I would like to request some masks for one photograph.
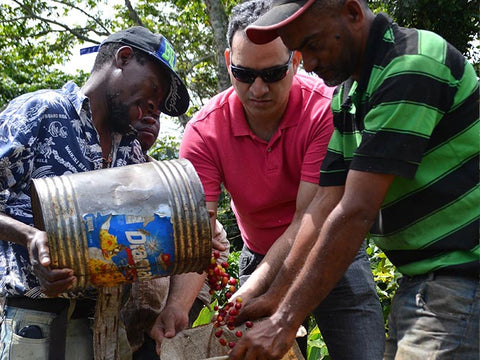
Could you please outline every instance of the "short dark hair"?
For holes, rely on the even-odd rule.
[[[254,0],[241,3],[233,8],[230,17],[227,33],[227,39],[230,49],[232,45],[232,41],[234,34],[238,31],[242,31],[246,29],[246,27],[258,19],[262,15],[267,12],[271,6],[272,0]]]
[[[127,45],[117,42],[112,42],[110,43],[106,43],[101,46],[95,59],[93,67],[92,72],[96,71],[100,69],[107,63],[113,60],[119,48]],[[144,65],[149,58],[148,54],[133,47],[132,48],[136,61],[142,65]]]

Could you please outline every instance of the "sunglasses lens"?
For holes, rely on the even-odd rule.
[[[287,75],[288,71],[288,65],[283,66],[283,67],[266,71],[263,71],[261,75],[262,80],[267,83],[271,83],[279,81],[283,79]]]
[[[233,75],[235,79],[241,82],[251,84],[255,81],[257,75],[253,72],[248,70],[249,69],[244,69],[237,67],[233,67],[232,65],[231,70]]]
[[[291,62],[293,53],[291,53],[288,61],[286,64],[273,67],[267,69],[259,70],[255,70],[238,66],[231,64],[230,66],[233,77],[238,81],[250,84],[254,83],[257,77],[261,77],[262,80],[266,83],[273,83],[281,80],[285,78],[288,72]]]

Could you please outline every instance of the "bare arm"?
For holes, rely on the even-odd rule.
[[[319,185],[302,181],[299,186],[296,201],[296,210],[293,219],[289,226],[285,231],[275,242],[269,250],[262,261],[243,286],[238,290],[238,295],[246,299],[258,296],[264,293],[275,278],[285,259],[294,241],[296,233],[298,230],[300,222],[305,211],[311,201],[314,197]]]
[[[157,344],[157,353],[160,353],[161,342],[165,337],[170,338],[188,326],[188,313],[193,303],[205,280],[205,274],[200,274],[193,272],[175,275],[171,277],[169,292],[166,304],[158,316],[154,324],[149,332],[149,336],[153,338]]]
[[[309,312],[325,298],[349,266],[375,219],[394,176],[390,175],[361,172],[351,170],[348,176],[344,194],[341,200],[326,219],[317,240],[316,241],[315,220],[319,214],[315,213],[308,215],[312,217],[312,221],[303,221],[296,240],[300,242],[310,241],[315,243],[299,275],[295,280],[277,310],[271,317],[257,325],[237,344],[230,355],[230,359],[249,359],[281,357],[293,343],[297,329]],[[306,240],[307,236],[315,239]]]
[[[39,241],[43,237],[39,230],[32,227],[12,218],[7,215],[0,213],[0,238],[12,242],[19,244],[27,248],[29,244],[36,240]],[[47,247],[42,254],[43,261],[49,261],[49,253]]]
[[[238,322],[256,319],[273,313],[288,289],[310,251],[326,217],[339,201],[343,193],[343,187],[322,187],[309,183],[300,183],[297,199],[297,209],[292,222],[285,232],[274,244],[267,254],[262,262],[245,284],[239,291],[239,295],[244,297],[243,293],[247,294],[246,299],[261,296],[253,301],[245,304],[237,319]],[[301,226],[304,232],[307,228],[310,234],[299,239],[295,238]]]

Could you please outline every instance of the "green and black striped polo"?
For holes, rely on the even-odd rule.
[[[321,172],[320,186],[344,185],[348,169],[396,175],[385,199],[371,234],[376,243],[386,254],[399,271],[408,275],[417,275],[439,270],[456,273],[478,274],[479,262],[480,197],[479,178],[479,159],[480,141],[478,80],[474,69],[458,51],[439,36],[431,32],[400,27],[383,14],[378,14],[373,22],[367,45],[365,66],[359,82],[347,82],[338,88],[332,102],[335,128]]]

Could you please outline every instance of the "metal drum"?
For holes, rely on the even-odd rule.
[[[205,270],[210,260],[212,247],[210,223],[202,185],[195,170],[188,160],[180,159],[159,162],[154,160],[146,163],[52,177],[34,179],[31,186],[32,204],[35,226],[47,233],[53,268],[72,268],[78,280],[75,290],[82,290],[92,286],[97,287],[110,286],[163,276]]]

